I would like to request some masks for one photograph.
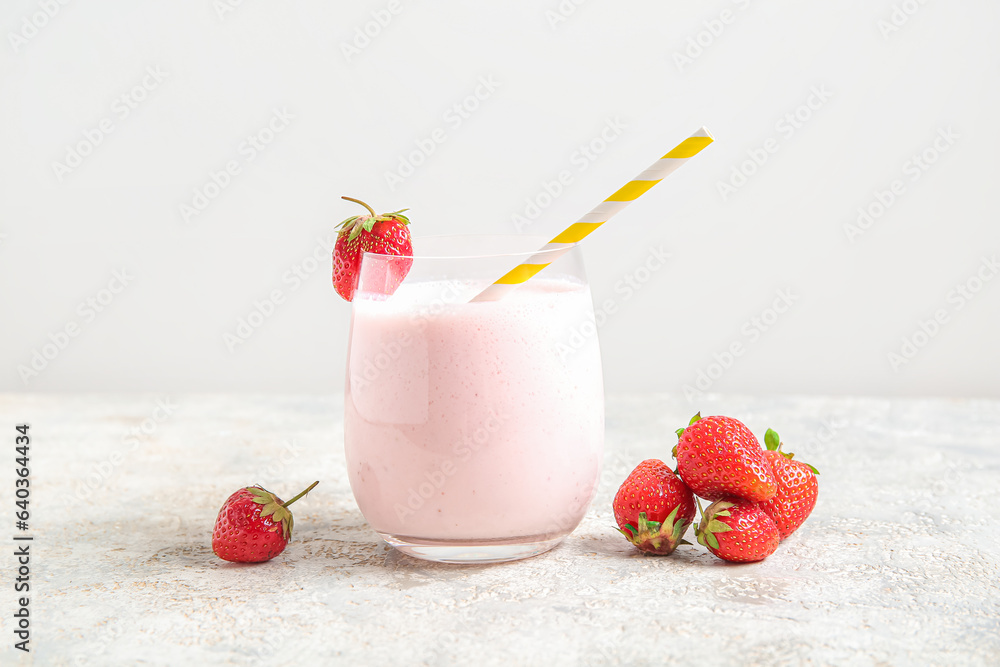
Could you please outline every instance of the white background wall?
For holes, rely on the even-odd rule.
[[[562,170],[569,184],[521,231],[552,235],[704,123],[718,142],[587,240],[585,254],[597,303],[613,298],[617,309],[600,331],[609,390],[681,390],[705,373],[701,387],[721,392],[1000,396],[1000,283],[987,261],[1000,251],[996,197],[1000,103],[1000,4],[986,0],[951,2],[882,0],[806,3],[789,0],[586,2],[301,2],[50,2],[5,1],[0,27],[0,391],[341,391],[349,311],[330,286],[328,242],[335,223],[358,211],[339,196],[364,198],[381,210],[410,207],[416,234],[516,231],[514,221]],[[246,341],[230,349],[224,338],[276,289],[282,301]],[[386,176],[439,127],[446,139],[403,181],[390,187]],[[232,160],[240,171],[199,213],[185,220],[181,211]],[[293,118],[253,160],[243,141],[267,127],[277,110]],[[846,229],[895,182],[899,195],[867,228]],[[648,277],[638,268],[660,247],[672,257]],[[726,370],[711,365],[735,342],[745,350]],[[633,294],[615,286],[628,275],[649,279]],[[344,51],[366,27],[376,35],[353,54]],[[793,304],[776,318],[768,310],[783,291]],[[937,313],[942,322],[925,335],[919,325]],[[922,170],[910,161],[925,153],[935,161]],[[464,102],[475,109],[461,119],[452,108]],[[589,144],[601,153],[590,160],[579,149]],[[88,152],[77,164],[70,151]]]

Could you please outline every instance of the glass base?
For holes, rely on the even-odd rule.
[[[475,564],[498,563],[526,558],[543,553],[553,548],[565,539],[566,534],[556,535],[541,535],[513,538],[486,540],[434,540],[378,533],[387,543],[406,555],[425,560],[444,563]]]

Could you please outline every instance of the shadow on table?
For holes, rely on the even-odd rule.
[[[604,531],[579,535],[571,535],[567,543],[576,551],[606,557],[625,562],[650,560],[674,567],[722,567],[739,568],[742,564],[728,563],[713,556],[702,547],[694,544],[695,539],[692,530],[688,531],[684,538],[692,544],[678,546],[674,552],[668,556],[657,555],[644,553],[633,546],[612,527]]]
[[[280,567],[307,568],[335,576],[388,578],[384,580],[404,589],[443,580],[462,579],[484,571],[518,566],[521,561],[487,564],[454,564],[430,562],[406,555],[390,547],[373,530],[355,507],[327,508],[296,518],[294,534],[285,551],[267,563],[251,564],[229,563],[218,558],[211,549],[212,524],[201,516],[193,520],[175,512],[134,517],[125,522],[95,522],[84,528],[89,540],[106,533],[107,555],[112,558],[118,555],[146,567],[158,565],[164,568],[191,568],[198,570]],[[610,528],[606,533],[577,533],[551,551],[530,559],[573,558],[577,554],[588,554],[621,562],[652,560],[669,567],[734,567],[716,559],[699,547],[682,545],[669,557],[650,556],[635,549]]]
[[[302,537],[303,558],[325,558],[333,568],[349,568],[350,575],[361,576],[368,574],[390,574],[403,589],[437,580],[451,578],[458,573],[465,575],[490,568],[502,567],[506,564],[457,564],[437,563],[412,557],[395,550],[381,539],[356,508],[347,508],[333,514],[327,521],[322,521]]]

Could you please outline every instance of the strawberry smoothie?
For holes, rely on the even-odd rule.
[[[410,554],[447,561],[441,550],[451,548],[456,560],[499,560],[538,553],[554,546],[573,530],[585,514],[596,489],[603,446],[604,420],[602,370],[589,286],[577,279],[556,274],[532,279],[498,302],[467,303],[486,283],[433,280],[404,284],[389,298],[354,299],[345,404],[345,446],[350,484],[366,521],[391,544]]]

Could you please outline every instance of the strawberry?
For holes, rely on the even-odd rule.
[[[614,515],[620,531],[630,542],[643,551],[656,554],[667,555],[674,551],[694,517],[695,511],[692,493],[665,463],[656,459],[649,459],[640,463],[628,476],[616,494],[613,504]]]
[[[733,418],[721,416],[702,418],[698,412],[692,419],[688,427],[677,431],[678,442],[673,451],[680,476],[696,495],[709,500],[717,500],[725,496],[734,496],[756,502],[764,501],[773,497],[778,490],[772,470],[763,457],[763,451],[757,439],[745,425]]]
[[[217,517],[212,536],[212,546],[214,553],[224,560],[245,563],[267,561],[281,553],[290,539],[293,526],[293,518],[288,506],[309,492],[319,482],[315,482],[305,490],[286,503],[273,494],[258,486],[243,488],[234,493],[226,500]]]
[[[409,257],[413,255],[408,218],[402,214],[406,209],[383,215],[376,215],[373,209],[365,203],[349,197],[341,198],[363,205],[371,214],[350,217],[338,225],[339,232],[333,252],[333,283],[338,294],[347,301],[352,301],[358,284],[361,260],[364,252]],[[412,258],[387,263],[383,270],[385,275],[379,277],[379,291],[391,295],[406,276],[412,264]]]
[[[768,450],[764,452],[764,457],[771,465],[777,484],[777,493],[772,499],[762,502],[761,507],[772,519],[778,528],[783,541],[802,524],[812,511],[817,501],[818,489],[817,470],[809,464],[792,460],[794,454],[782,452],[780,438],[775,431],[769,428],[765,434],[765,444]]]
[[[702,514],[702,519],[696,530],[698,541],[712,553],[723,560],[734,562],[756,562],[764,559],[775,551],[780,541],[780,535],[777,527],[773,521],[757,503],[733,497],[727,497],[714,502]]]

